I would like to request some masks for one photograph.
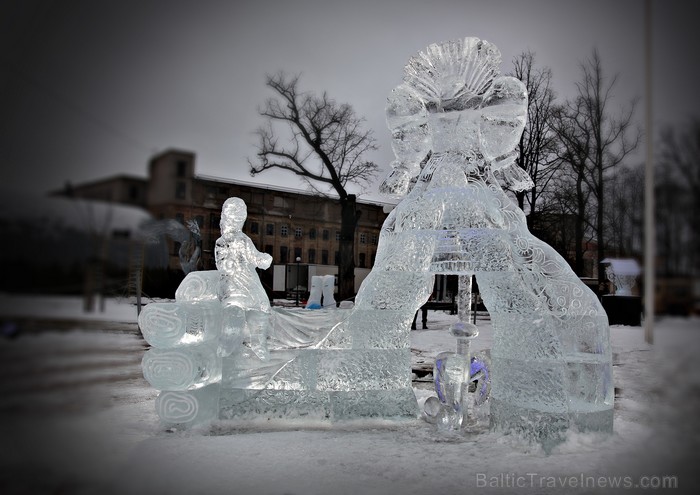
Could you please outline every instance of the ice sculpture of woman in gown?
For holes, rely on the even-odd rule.
[[[360,288],[353,313],[327,337],[325,345],[353,348],[408,347],[408,330],[414,314],[431,294],[435,274],[475,275],[494,328],[491,413],[493,427],[524,434],[550,446],[558,441],[569,426],[609,432],[612,426],[611,356],[607,318],[596,296],[579,280],[562,257],[528,231],[524,214],[505,194],[500,182],[517,191],[533,187],[529,177],[515,164],[515,149],[526,123],[527,93],[524,84],[513,77],[499,76],[500,53],[494,45],[473,37],[430,46],[407,63],[403,81],[388,98],[387,117],[396,159],[380,190],[402,199],[383,225],[375,266]]]

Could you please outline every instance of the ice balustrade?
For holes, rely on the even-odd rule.
[[[525,125],[528,95],[522,81],[499,74],[500,52],[490,42],[472,38],[431,45],[408,61],[403,82],[389,95],[386,113],[396,159],[380,190],[401,200],[382,226],[374,267],[361,286],[352,309],[287,312],[270,308],[251,267],[269,264],[240,230],[232,227],[235,243],[224,232],[226,205],[222,214],[222,239],[217,241],[218,299],[213,297],[216,271],[189,275],[178,290],[175,304],[148,305],[139,319],[146,338],[154,347],[144,359],[144,372],[155,387],[164,387],[156,407],[165,423],[191,424],[208,419],[300,418],[330,420],[373,417],[415,418],[418,413],[411,386],[409,333],[414,314],[430,296],[435,274],[456,274],[462,281],[475,275],[494,327],[490,374],[490,422],[493,429],[517,433],[550,447],[558,442],[569,428],[611,432],[613,400],[611,353],[607,317],[598,300],[554,250],[528,232],[524,214],[504,193],[503,186],[516,191],[533,186],[527,174],[515,164],[515,149]],[[463,339],[473,336],[473,328],[453,328],[460,342],[459,350],[443,362],[462,371],[442,376],[437,402],[430,400],[428,418],[445,417],[445,424],[461,425],[457,380],[471,380],[469,349]],[[169,359],[182,376],[166,378]],[[162,351],[148,355],[160,347],[179,351],[171,355]],[[239,224],[245,213],[230,212]],[[216,343],[216,359],[211,360],[211,342]],[[470,297],[465,283],[460,297]]]

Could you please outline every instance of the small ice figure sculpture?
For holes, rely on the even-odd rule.
[[[247,207],[242,199],[234,197],[226,200],[223,206],[220,223],[221,237],[217,239],[215,247],[215,257],[217,269],[220,273],[219,298],[223,307],[223,324],[221,337],[219,343],[219,351],[222,356],[228,356],[244,342],[248,344],[259,358],[263,359],[267,358],[267,337],[270,326],[270,306],[269,299],[256,272],[256,268],[267,269],[271,264],[273,256],[258,251],[249,237],[241,231],[247,217]]]
[[[309,296],[307,300],[306,309],[319,309],[322,307],[321,304],[322,293],[323,277],[321,276],[312,276],[310,292]]]
[[[336,302],[334,296],[335,275],[325,275],[323,276],[313,276],[311,284],[310,294],[305,307],[308,309],[331,308],[336,308]]]
[[[605,272],[607,279],[614,285],[614,295],[621,296],[632,296],[632,289],[636,284],[637,278],[641,273],[641,268],[635,259],[620,259],[606,258],[601,263],[605,265]]]
[[[436,358],[433,372],[436,394],[441,407],[434,406],[432,399],[426,409],[427,419],[445,429],[458,430],[465,424],[470,422],[472,410],[472,399],[469,393],[469,387],[472,380],[470,350],[470,340],[478,335],[478,331],[475,325],[460,321],[451,327],[451,332],[457,339],[457,347],[456,352],[442,352]]]

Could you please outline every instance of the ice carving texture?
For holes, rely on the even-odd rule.
[[[533,187],[529,177],[515,164],[515,148],[526,122],[527,96],[524,84],[516,79],[498,75],[499,52],[491,43],[473,38],[431,45],[408,62],[403,83],[390,94],[386,113],[396,159],[381,189],[392,196],[405,196],[384,224],[377,255],[377,263],[356,298],[361,307],[415,311],[426,300],[432,279],[421,274],[475,275],[495,329],[491,376],[491,424],[496,429],[515,432],[542,443],[546,450],[559,441],[569,427],[606,431],[612,430],[611,353],[607,318],[597,298],[575,275],[566,262],[549,246],[529,234],[524,215],[503,192],[502,184],[519,191]]]
[[[200,271],[188,273],[176,290],[175,297],[176,301],[189,301],[193,302],[210,301],[218,300],[218,295],[219,273],[216,269],[215,270]]]
[[[269,267],[271,256],[256,251],[250,239],[240,231],[247,214],[245,205],[239,198],[231,198],[223,204],[221,225],[222,235],[216,244],[217,270],[189,274],[177,289],[175,303],[151,303],[142,311],[139,322],[144,337],[152,347],[144,356],[142,366],[144,378],[161,392],[155,406],[163,424],[189,427],[216,419],[237,421],[266,420],[302,421],[333,421],[372,417],[416,419],[417,406],[410,379],[410,351],[406,331],[413,315],[393,304],[387,311],[355,312],[354,317],[375,324],[353,327],[348,334],[354,346],[342,338],[330,346],[329,334],[349,318],[353,311],[335,308],[333,274],[316,278],[314,296],[322,310],[271,308],[255,269]],[[418,281],[424,285],[426,274],[409,274],[406,283]],[[377,301],[384,296],[376,292]]]

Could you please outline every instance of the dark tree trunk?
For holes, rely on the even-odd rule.
[[[584,227],[586,219],[585,214],[585,208],[586,200],[583,188],[583,175],[579,174],[576,185],[577,187],[577,206],[575,230],[575,273],[580,277],[585,275],[584,271],[585,269],[583,256],[584,252]]]
[[[356,207],[356,196],[351,194],[340,200],[341,206],[341,224],[340,247],[340,263],[338,267],[338,300],[342,300],[350,298],[354,296],[354,241],[357,222],[359,218],[359,213]]]
[[[598,186],[597,191],[598,197],[597,220],[597,266],[598,280],[599,284],[605,283],[606,277],[604,272],[601,268],[601,264],[605,256],[605,242],[604,219],[604,195],[603,169],[602,166],[598,168]]]

